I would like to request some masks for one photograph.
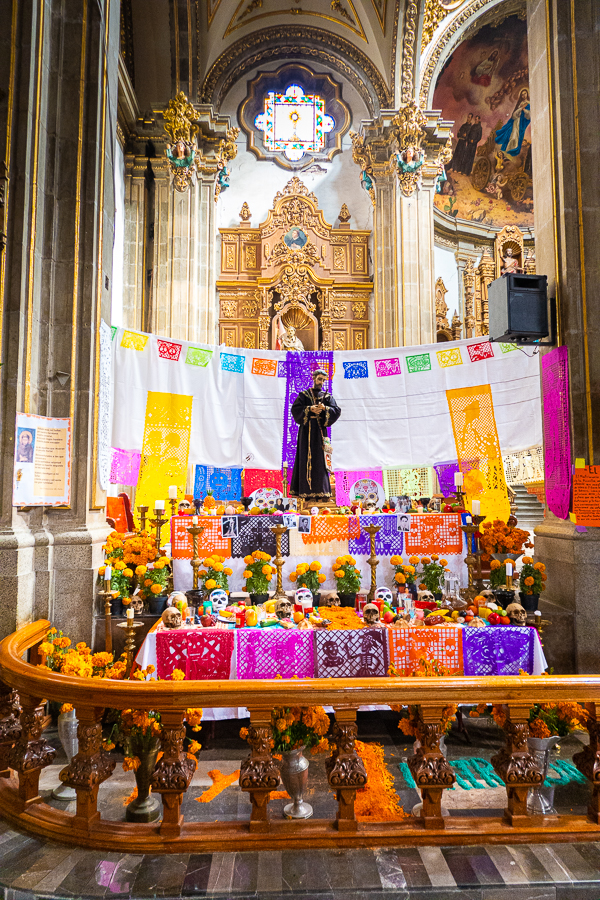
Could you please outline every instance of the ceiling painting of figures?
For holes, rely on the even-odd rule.
[[[533,226],[533,195],[532,190],[530,104],[526,20],[515,14],[497,25],[485,25],[473,36],[459,45],[447,62],[438,78],[432,108],[442,110],[443,118],[454,121],[454,155],[446,167],[447,181],[443,183],[435,201],[437,208],[456,218],[497,227],[513,224],[523,227]]]

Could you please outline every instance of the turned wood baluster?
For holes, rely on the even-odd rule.
[[[268,806],[270,793],[278,787],[280,780],[279,766],[272,756],[271,745],[271,709],[251,710],[251,724],[248,730],[248,742],[251,748],[251,755],[241,763],[239,783],[241,790],[249,793],[252,806],[249,826],[250,832],[268,832],[270,825]]]
[[[573,761],[579,771],[592,782],[593,793],[588,808],[588,815],[593,824],[600,824],[600,723],[597,718],[597,709],[595,703],[587,703],[586,707],[589,717],[587,723],[587,727],[590,737],[589,745],[573,756]]]
[[[69,765],[62,770],[59,775],[61,782],[75,789],[77,796],[75,817],[79,827],[87,825],[100,817],[97,807],[99,785],[110,776],[114,770],[116,763],[102,748],[102,729],[101,720],[104,709],[98,708],[77,709],[78,725],[78,752],[72,759]]]
[[[354,808],[357,789],[367,785],[367,774],[364,764],[356,752],[355,743],[357,733],[356,710],[336,710],[335,714],[336,718],[333,730],[333,739],[335,746],[331,756],[325,761],[330,787],[336,791],[338,806],[336,817],[338,831],[353,832],[357,830],[357,822]]]
[[[502,708],[506,715],[506,720],[503,726],[506,738],[506,746],[490,760],[495,771],[505,783],[507,792],[507,807],[504,811],[504,821],[508,824],[516,826],[529,824],[531,820],[527,814],[527,795],[530,788],[540,785],[542,781],[542,775],[537,769],[533,758],[529,752],[527,741],[529,733],[528,724],[530,705],[511,704]]]
[[[10,770],[8,765],[10,753],[21,734],[21,726],[19,721],[20,709],[18,694],[9,686],[0,681],[0,777],[5,778],[10,777]]]
[[[445,826],[441,808],[443,791],[451,787],[456,779],[454,774],[439,745],[443,734],[441,722],[444,707],[440,706],[421,709],[417,729],[417,738],[420,743],[414,754],[407,762],[418,789],[420,789],[423,804],[420,818],[425,829],[443,829]]]
[[[31,804],[41,800],[39,793],[39,778],[42,769],[51,764],[57,751],[42,738],[44,707],[40,705],[40,698],[22,694],[20,698],[22,710],[20,718],[21,730],[21,735],[9,753],[8,765],[19,774],[19,798],[24,809]]]
[[[152,778],[152,790],[162,795],[163,811],[160,833],[164,838],[180,836],[183,819],[180,809],[184,794],[188,788],[196,768],[196,761],[187,757],[183,750],[183,744],[186,734],[183,722],[184,710],[169,710],[161,713],[162,732],[161,743],[163,755],[156,765]]]

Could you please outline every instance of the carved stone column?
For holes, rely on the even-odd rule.
[[[456,780],[453,772],[439,746],[442,735],[441,719],[444,707],[435,708],[423,708],[420,715],[420,723],[417,735],[420,745],[416,750],[414,756],[408,759],[408,764],[416,784],[421,791],[423,805],[421,815],[421,819],[426,829],[441,829],[445,828],[441,808],[441,803],[443,790],[451,787]]]
[[[161,713],[161,720],[163,728],[162,739],[163,756],[157,763],[152,778],[152,790],[162,795],[163,807],[163,816],[160,828],[160,835],[166,837],[176,837],[180,834],[183,821],[180,809],[184,794],[188,788],[196,768],[195,760],[188,758],[183,750],[183,744],[185,737],[185,728],[183,724],[184,710],[169,710]]]
[[[593,790],[588,812],[589,817],[594,824],[600,824],[600,724],[597,719],[596,704],[592,703],[586,705],[590,716],[587,723],[587,727],[590,737],[589,745],[573,756],[573,761],[579,771],[591,781]]]
[[[18,694],[2,682],[0,682],[0,776],[5,778],[11,776],[8,764],[10,753],[14,746],[21,736],[21,726],[19,721],[20,709]]]
[[[99,818],[100,814],[97,809],[97,797],[100,784],[108,778],[114,770],[116,763],[102,748],[102,729],[101,720],[103,709],[85,708],[77,711],[78,717],[78,752],[72,759],[69,765],[62,770],[59,775],[61,782],[75,789],[77,796],[75,816],[79,827],[88,827],[91,822]]]
[[[398,259],[396,195],[396,185],[395,176],[387,167],[379,167],[373,226],[374,273],[374,296],[370,311],[370,323],[371,345],[377,348],[401,345],[402,320],[399,296],[401,289],[401,277]]]
[[[535,766],[534,760],[528,749],[527,740],[529,732],[528,721],[530,706],[522,706],[511,704],[510,709],[505,706],[506,720],[503,727],[506,738],[506,745],[491,761],[495,771],[505,783],[509,802],[504,812],[504,818],[507,823],[515,826],[527,824],[529,820],[527,814],[527,796],[529,789],[541,784],[542,776]]]
[[[268,807],[270,792],[276,789],[280,780],[279,766],[272,757],[271,746],[271,709],[251,711],[251,725],[249,729],[248,741],[251,747],[251,756],[243,761],[240,768],[240,788],[249,793],[252,806],[249,828],[253,832],[267,832],[270,826]]]
[[[336,791],[338,807],[336,816],[338,831],[355,832],[357,827],[354,808],[357,789],[367,785],[367,774],[364,764],[356,752],[355,743],[357,733],[356,718],[356,710],[337,710],[335,714],[336,718],[333,730],[333,737],[335,748],[330,758],[325,761],[330,787]]]
[[[10,752],[8,762],[9,767],[17,772],[19,777],[19,798],[22,809],[41,800],[39,793],[39,778],[42,769],[52,763],[56,753],[55,749],[46,741],[42,737],[44,709],[40,704],[40,698],[27,695],[21,695],[21,704],[22,710],[20,719],[21,729],[21,735]]]

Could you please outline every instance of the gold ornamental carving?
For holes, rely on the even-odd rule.
[[[240,222],[244,224],[250,222],[252,215],[248,204],[245,200],[239,213]]]
[[[414,71],[414,48],[416,37],[416,24],[418,12],[418,6],[416,0],[408,0],[405,12],[404,27],[404,34],[402,58],[402,73],[401,102],[408,103],[413,95]]]
[[[342,270],[346,268],[346,255],[344,247],[340,246],[341,247],[334,247],[333,255],[334,265],[335,270]]]
[[[364,337],[363,332],[356,331],[354,338],[354,350],[364,350]]]
[[[163,110],[164,128],[167,139],[166,155],[172,176],[175,190],[182,193],[186,192],[192,181],[196,168],[196,136],[198,132],[198,124],[194,121],[197,117],[196,110],[181,90],[175,98],[170,100],[167,109]]]
[[[334,302],[331,307],[331,311],[332,317],[338,319],[342,319],[345,317],[347,310],[346,303]]]
[[[225,318],[235,318],[237,313],[237,304],[236,300],[230,301],[223,300],[221,303],[221,309],[222,313]]]
[[[356,272],[360,273],[364,272],[365,268],[365,263],[364,246],[354,245],[354,267]]]
[[[367,308],[366,303],[358,302],[352,303],[352,309],[353,317],[358,320],[366,318],[366,310]]]
[[[419,185],[422,177],[421,169],[424,159],[423,141],[426,136],[425,127],[428,119],[412,99],[392,120],[393,132],[398,143],[398,150],[395,155],[398,179],[402,194],[406,197],[410,197]]]
[[[245,260],[247,268],[257,268],[257,262],[256,247],[251,245],[245,247]]]
[[[334,338],[334,350],[345,350],[345,336],[344,332],[336,332]]]
[[[256,335],[252,332],[246,332],[244,336],[243,343],[245,349],[256,349]]]
[[[352,143],[352,156],[354,163],[360,167],[361,171],[360,179],[362,188],[369,194],[373,207],[375,207],[376,201],[375,185],[376,181],[373,170],[370,154],[365,144],[364,137],[356,132],[350,132],[350,136]]]
[[[338,216],[339,221],[343,224],[347,224],[351,218],[351,214],[346,204],[347,203],[343,203]]]
[[[257,315],[259,307],[257,302],[253,300],[248,300],[242,304],[242,313],[245,318],[255,318]]]

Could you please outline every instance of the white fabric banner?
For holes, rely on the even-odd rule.
[[[456,458],[456,450],[445,390],[490,384],[502,454],[517,452],[542,443],[539,358],[530,347],[520,350],[513,345],[492,343],[481,337],[457,342],[410,347],[334,352],[335,371],[332,392],[343,413],[332,430],[335,470],[409,466],[425,466]],[[281,461],[286,380],[278,371],[278,362],[286,358],[285,352],[249,350],[171,340],[113,328],[113,413],[112,446],[128,450],[142,450],[147,391],[193,395],[190,462],[215,466],[279,469]]]

